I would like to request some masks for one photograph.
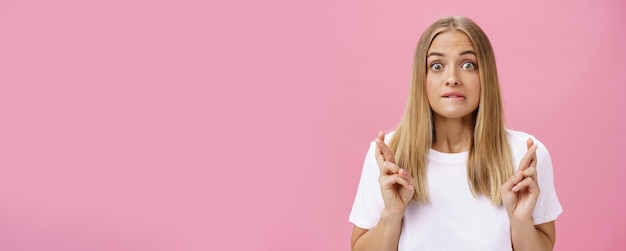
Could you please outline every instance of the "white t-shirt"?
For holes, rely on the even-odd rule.
[[[398,251],[422,250],[511,250],[510,225],[506,211],[502,206],[493,206],[490,199],[482,195],[474,197],[471,192],[467,177],[467,164],[468,152],[456,153],[442,153],[431,149],[428,154],[427,167],[428,189],[431,202],[427,204],[411,201],[405,211],[399,243]],[[537,146],[537,176],[540,193],[533,215],[535,225],[555,220],[563,212],[554,188],[551,158],[545,146],[531,135],[518,131],[506,130],[513,155],[516,170],[527,149],[526,140],[531,137]],[[349,219],[356,226],[366,229],[372,229],[379,221],[384,205],[378,180],[379,168],[375,159],[375,144],[373,141],[366,156],[357,193]],[[386,137],[388,143],[393,134],[393,132]]]

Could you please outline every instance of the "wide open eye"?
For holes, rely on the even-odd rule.
[[[475,63],[471,62],[466,62],[462,64],[462,69],[467,70],[472,70],[476,69],[476,67]]]
[[[432,71],[441,71],[443,69],[443,65],[440,63],[432,63],[430,67]]]

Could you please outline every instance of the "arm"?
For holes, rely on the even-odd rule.
[[[354,226],[353,233],[352,231],[351,246],[353,251],[364,251],[368,250],[377,251],[394,251],[398,249],[398,243],[401,230],[401,224],[403,215],[394,215],[383,211],[381,218],[376,226],[370,230],[361,228]]]
[[[528,151],[520,163],[519,171],[502,186],[502,200],[508,215],[511,228],[511,237],[513,250],[519,251],[530,250],[535,251],[548,250],[552,250],[555,243],[556,233],[554,220],[543,224],[534,225],[532,214],[537,202],[540,191],[537,179],[537,174],[536,170],[537,164],[537,158],[536,156],[537,146],[530,138],[527,142]]]
[[[553,250],[556,236],[555,223],[554,221],[549,222],[537,225],[534,225],[532,219],[527,221],[519,220],[513,220],[511,223],[511,233],[513,249],[517,251],[530,250]]]
[[[368,250],[383,251],[394,251],[398,249],[398,244],[404,212],[414,193],[414,187],[415,183],[413,179],[406,170],[399,168],[395,163],[395,157],[391,150],[384,142],[384,133],[380,132],[376,142],[376,160],[380,169],[379,182],[384,205],[380,218],[376,226],[371,229],[365,229],[355,226],[353,230],[351,241],[351,247],[353,251],[364,251]]]

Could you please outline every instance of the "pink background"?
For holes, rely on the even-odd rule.
[[[435,19],[449,15],[464,15],[474,19],[488,34],[495,49],[504,94],[509,127],[534,134],[550,149],[555,167],[556,185],[564,212],[557,221],[558,235],[556,250],[625,250],[626,214],[624,183],[625,116],[626,4],[622,1],[485,1],[479,4],[468,1],[303,1],[274,0],[266,1],[78,1],[4,0],[0,2],[0,250],[348,250],[352,225],[347,221],[366,149],[379,130],[391,131],[400,119],[410,78],[412,57],[419,35]]]

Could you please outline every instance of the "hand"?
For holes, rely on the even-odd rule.
[[[516,174],[502,185],[501,190],[503,204],[510,219],[532,220],[532,213],[536,205],[540,190],[537,180],[536,166],[537,162],[536,157],[536,153],[537,147],[531,139],[527,139],[527,145],[528,151],[522,159],[520,165]]]
[[[415,182],[410,174],[405,170],[397,166],[395,161],[395,157],[392,151],[384,142],[385,134],[381,131],[375,141],[377,145],[376,150],[376,158],[380,171],[379,181],[386,211],[396,215],[403,215],[405,210],[415,191]]]

